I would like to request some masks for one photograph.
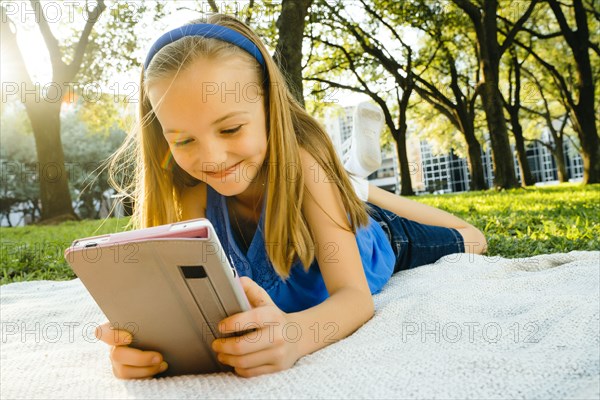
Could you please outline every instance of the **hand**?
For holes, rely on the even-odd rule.
[[[161,354],[154,351],[144,351],[126,346],[132,342],[133,338],[130,332],[123,330],[113,329],[108,322],[97,327],[95,333],[96,337],[111,346],[110,357],[112,364],[113,372],[116,377],[123,379],[132,379],[149,378],[156,374],[165,371],[168,367]]]
[[[286,324],[290,322],[287,315],[277,307],[265,290],[248,277],[240,277],[241,282],[252,309],[226,318],[219,323],[219,330],[223,333],[230,333],[254,329],[256,331],[249,332],[241,336],[224,338],[219,338],[213,341],[212,347],[221,363],[232,366],[237,374],[248,377],[275,372],[289,368],[294,365],[298,358],[296,344],[285,337]],[[291,326],[290,331],[296,335],[296,330]]]

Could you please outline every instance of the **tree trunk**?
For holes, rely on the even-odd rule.
[[[521,126],[518,115],[518,108],[514,108],[510,110],[510,114],[512,130],[515,141],[518,158],[518,162],[521,175],[521,186],[531,186],[535,184],[535,181],[531,172],[527,158],[526,152],[526,148]]]
[[[398,136],[398,140],[396,140],[396,149],[399,160],[400,176],[401,182],[401,186],[400,195],[405,196],[411,196],[415,195],[413,190],[412,185],[411,171],[409,167],[405,137],[405,133],[397,132]]]
[[[471,176],[470,185],[470,191],[486,190],[487,186],[484,173],[482,157],[482,151],[481,146],[474,133],[473,129],[462,132],[467,143],[469,171]]]
[[[575,0],[574,3],[578,28],[577,32],[579,45],[571,47],[577,64],[577,72],[578,80],[577,85],[579,97],[576,105],[573,110],[579,127],[578,132],[583,152],[582,156],[584,173],[583,181],[585,184],[600,183],[600,142],[596,125],[594,83],[589,53],[589,46],[585,45],[590,41],[589,33],[581,0]],[[583,18],[576,14],[583,13]]]
[[[511,50],[511,66],[514,73],[514,104],[510,104],[510,97],[513,96],[512,92],[509,88],[509,99],[506,105],[510,118],[512,131],[515,140],[521,177],[521,187],[530,186],[535,184],[529,165],[527,158],[526,149],[522,128],[519,118],[519,112],[521,108],[521,102],[520,98],[521,92],[521,65],[519,62],[516,50],[513,46]],[[512,86],[511,81],[511,74],[509,71],[509,87]]]
[[[507,133],[507,128],[497,86],[497,82],[492,83],[488,81],[482,91],[482,101],[486,115],[487,123],[491,142],[494,174],[494,185],[498,188],[515,188],[519,186],[515,175],[513,160],[513,153],[511,149]]]
[[[27,112],[33,129],[36,146],[38,164],[37,169],[40,188],[40,196],[42,205],[41,220],[56,219],[77,219],[73,209],[68,183],[68,174],[65,167],[64,156],[60,132],[60,101],[52,102],[42,100],[38,103],[30,102],[25,103]]]
[[[561,9],[560,2],[553,0],[547,0],[555,15],[565,38],[573,53],[577,66],[577,88],[578,96],[577,103],[573,105],[572,110],[574,115],[573,122],[581,143],[584,174],[583,180],[584,184],[593,183],[600,183],[600,141],[596,124],[594,86],[594,79],[589,54],[590,37],[586,11],[581,0],[572,0],[577,30],[571,30]]]
[[[518,182],[515,175],[513,157],[508,137],[508,132],[500,92],[498,86],[498,76],[500,57],[500,51],[497,36],[497,0],[484,0],[481,27],[477,32],[478,43],[480,47],[481,63],[481,68],[483,72],[483,78],[481,95],[491,142],[494,174],[494,186],[505,189],[518,187]]]
[[[564,145],[562,136],[555,138],[555,148],[552,153],[555,159],[557,165],[557,169],[558,179],[560,183],[568,182],[568,175],[566,167],[564,152]]]
[[[36,21],[44,38],[52,66],[52,85],[49,85],[49,92],[38,98],[38,94],[28,92],[35,87],[28,72],[16,39],[16,35],[11,29],[13,22],[8,16],[4,7],[0,7],[2,40],[2,53],[4,57],[11,57],[16,66],[15,81],[21,84],[21,89],[26,88],[27,93],[20,93],[20,99],[25,105],[33,130],[38,158],[37,170],[40,183],[41,219],[50,222],[68,219],[78,219],[73,209],[68,183],[68,178],[64,162],[64,156],[60,134],[60,113],[62,93],[68,93],[67,84],[73,81],[81,66],[91,31],[106,7],[104,0],[98,0],[93,8],[86,8],[86,23],[78,42],[72,44],[75,50],[71,64],[65,64],[62,60],[62,52],[58,42],[51,32],[40,2],[31,0],[31,4],[36,13]],[[34,204],[33,218],[35,218],[36,203]],[[31,95],[35,96],[35,101],[31,100]],[[60,87],[61,93],[55,92]]]
[[[585,95],[582,90],[580,93],[580,105],[573,110],[577,122],[573,124],[576,129],[581,143],[584,175],[582,183],[587,184],[600,183],[600,144],[593,110],[589,110],[588,104],[593,104],[593,91],[590,99],[586,93]]]
[[[279,33],[279,39],[275,50],[274,59],[284,74],[286,80],[291,92],[299,103],[304,106],[302,75],[302,47],[305,24],[305,19],[308,13],[308,10],[312,3],[312,0],[283,0],[281,13],[276,23]]]
[[[411,172],[409,166],[406,145],[406,136],[407,130],[406,113],[411,95],[414,89],[414,85],[411,73],[412,57],[412,53],[409,53],[407,65],[407,78],[404,83],[402,96],[399,100],[399,128],[397,134],[394,138],[396,139],[401,177],[401,195],[406,196],[415,196],[412,186]]]

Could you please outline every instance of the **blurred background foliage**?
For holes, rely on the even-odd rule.
[[[0,2],[2,17],[2,100],[0,111],[1,169],[0,210],[4,224],[31,223],[67,214],[79,218],[97,218],[109,212],[114,192],[107,184],[103,162],[116,148],[135,122],[141,63],[151,42],[166,30],[217,11],[233,15],[246,22],[259,34],[287,77],[292,91],[313,115],[322,119],[348,99],[367,99],[378,104],[387,116],[382,147],[398,149],[403,195],[413,195],[410,174],[401,146],[410,136],[431,143],[435,154],[453,153],[470,159],[471,190],[484,190],[476,156],[490,147],[494,152],[496,189],[509,189],[519,186],[513,171],[503,169],[510,152],[494,149],[492,137],[504,138],[520,152],[519,144],[542,142],[556,150],[558,141],[569,141],[588,163],[584,184],[598,182],[597,136],[600,114],[598,105],[600,66],[600,11],[596,0],[559,1],[555,0],[351,0],[218,1],[72,2]],[[63,92],[60,101],[46,102],[43,91],[50,82]],[[44,186],[57,167],[63,180]],[[497,64],[496,76],[490,76],[483,66]],[[31,84],[36,88],[24,95],[16,89]],[[502,109],[490,109],[490,99],[500,100]],[[59,19],[49,10],[60,8]],[[500,57],[489,58],[495,47]],[[535,182],[524,180],[519,185],[530,186]],[[553,150],[553,156],[558,160],[563,156]]]

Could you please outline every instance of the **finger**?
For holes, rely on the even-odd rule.
[[[224,353],[234,355],[240,355],[257,352],[283,344],[284,338],[282,335],[278,334],[270,327],[259,329],[239,336],[215,339],[212,343],[212,349],[219,354]]]
[[[163,360],[163,356],[159,353],[154,351],[144,351],[126,346],[115,346],[111,349],[110,356],[111,360],[116,363],[128,366],[144,367],[160,365]]]
[[[134,379],[149,378],[168,369],[168,364],[164,362],[158,365],[147,367],[138,367],[123,365],[117,363],[113,363],[113,374],[117,377],[123,379]]]
[[[259,367],[265,365],[274,365],[277,359],[277,355],[281,352],[277,349],[269,348],[267,349],[247,354],[239,355],[220,353],[217,355],[217,359],[222,363],[237,368],[249,369]]]
[[[95,336],[102,341],[110,345],[114,346],[127,345],[131,343],[133,338],[130,332],[124,330],[114,329],[111,327],[109,322],[108,322],[97,327],[95,331]]]
[[[240,278],[240,279],[247,298],[250,303],[253,307],[260,307],[268,305],[275,305],[268,293],[264,289],[251,279],[244,276]]]
[[[218,330],[224,334],[229,334],[237,332],[241,332],[258,329],[266,327],[272,329],[282,326],[285,322],[285,315],[275,306],[252,308],[251,310],[235,314],[222,320],[218,325]]]

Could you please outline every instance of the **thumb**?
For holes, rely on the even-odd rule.
[[[275,304],[272,300],[267,292],[260,286],[250,278],[243,276],[240,279],[241,283],[249,302],[253,308],[257,307],[261,307]]]

